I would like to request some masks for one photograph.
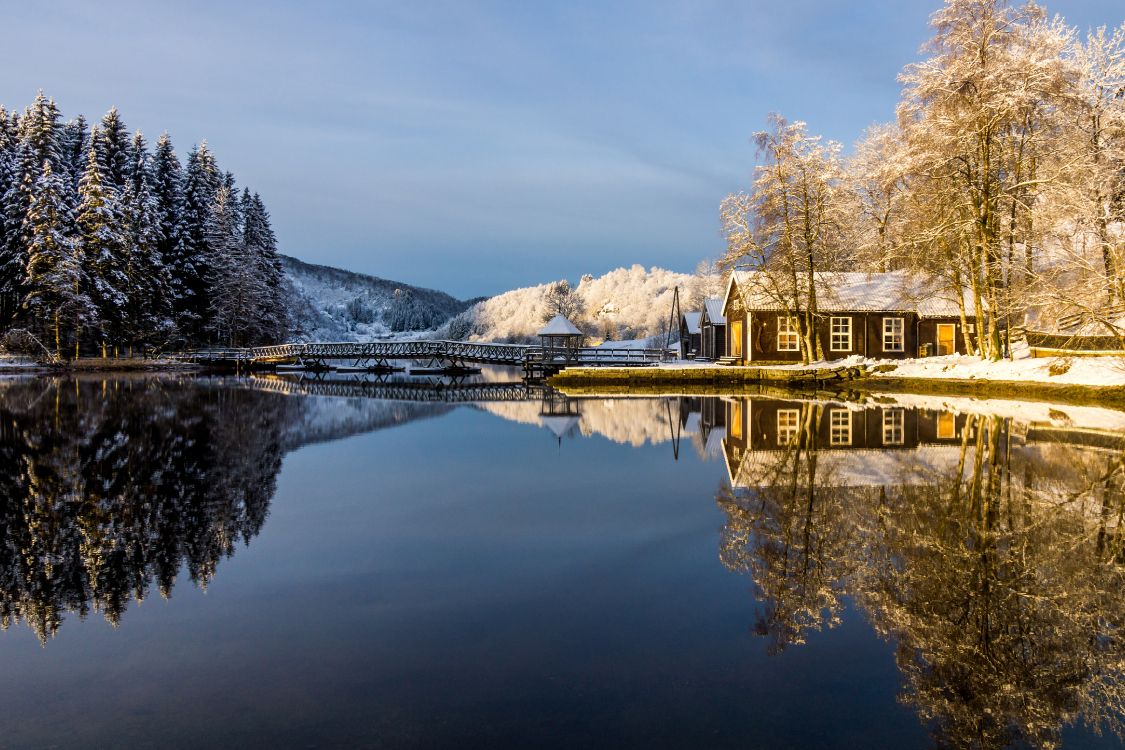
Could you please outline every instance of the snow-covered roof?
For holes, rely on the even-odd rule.
[[[707,318],[712,325],[725,325],[726,321],[723,311],[723,298],[709,298],[704,301],[704,309]]]
[[[543,336],[582,335],[582,332],[570,321],[564,316],[560,314],[553,317],[543,328],[538,331],[537,336]]]
[[[950,293],[941,280],[924,274],[905,271],[881,272],[822,272],[816,274],[817,307],[820,312],[917,312],[920,317],[956,317],[961,314],[955,293]],[[745,308],[755,311],[781,311],[785,309],[780,302],[789,292],[778,286],[777,276],[759,271],[733,271],[728,287],[727,299],[736,284]],[[970,293],[966,289],[966,303]]]
[[[701,317],[702,313],[698,311],[689,311],[682,313],[683,320],[689,334],[697,334],[701,332]]]
[[[541,424],[553,433],[558,438],[564,437],[572,428],[580,422],[580,417],[573,415],[546,415],[539,417]]]

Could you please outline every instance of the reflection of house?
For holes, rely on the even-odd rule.
[[[822,273],[817,275],[817,329],[827,360],[856,355],[877,358],[905,358],[967,351],[958,302],[922,276],[905,272],[880,273]],[[721,309],[726,319],[728,352],[739,363],[755,361],[797,361],[801,360],[798,321],[792,312],[792,295],[778,288],[777,276],[761,272],[733,271]],[[976,319],[968,316],[969,334]],[[801,299],[801,310],[807,306],[807,300]]]
[[[701,311],[686,311],[680,315],[680,358],[693,358],[700,353],[701,329],[700,325]]]
[[[966,416],[951,413],[892,407],[857,409],[834,403],[820,404],[795,401],[732,398],[724,401],[727,413],[724,453],[732,485],[736,487],[752,487],[762,481],[765,468],[776,463],[799,447],[807,453],[814,450],[829,461],[835,472],[834,482],[849,485],[875,485],[893,483],[911,467],[922,474],[926,468],[951,468],[959,457]]]
[[[723,301],[720,297],[705,300],[701,314],[701,340],[700,355],[705,359],[716,360],[726,355],[726,320],[723,314]]]

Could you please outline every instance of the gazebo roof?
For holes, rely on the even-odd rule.
[[[537,336],[554,336],[583,335],[581,331],[570,321],[564,316],[560,314],[555,316],[538,332]]]

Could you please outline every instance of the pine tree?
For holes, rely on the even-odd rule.
[[[0,238],[0,291],[10,303],[13,298],[22,301],[27,291],[24,286],[28,257],[28,237],[26,221],[35,185],[40,175],[41,165],[36,165],[34,152],[27,140],[22,140],[8,160],[7,173],[7,189],[0,197],[0,212],[4,215],[3,226],[4,234]]]
[[[131,180],[133,158],[129,135],[125,124],[120,117],[116,107],[112,107],[102,118],[100,128],[96,129],[93,139],[94,146],[97,151],[105,183],[112,186],[120,194]]]
[[[47,98],[40,89],[34,102],[26,111],[21,121],[21,137],[31,147],[36,165],[41,166],[44,161],[49,161],[55,173],[61,173],[66,167],[60,146],[61,129],[59,124],[60,114],[55,102]]]
[[[86,120],[81,114],[66,124],[63,128],[60,140],[62,159],[71,177],[74,192],[76,193],[78,184],[84,171],[88,151],[90,147],[90,135]]]
[[[284,272],[277,252],[276,237],[271,227],[269,214],[259,194],[245,190],[242,199],[244,222],[243,240],[247,252],[266,291],[257,310],[253,339],[258,342],[278,342],[286,335],[289,325],[286,301],[284,297]]]
[[[128,280],[126,325],[128,341],[136,343],[152,343],[167,338],[174,329],[172,318],[172,287],[170,278],[159,251],[161,233],[155,197],[149,187],[147,164],[134,173],[141,175],[139,190],[127,189],[123,202],[125,208],[129,247],[126,275]]]
[[[92,147],[88,154],[87,165],[80,183],[77,223],[78,239],[92,282],[91,295],[98,309],[102,332],[114,343],[123,342],[127,332],[121,312],[127,308],[129,280],[127,276],[128,254],[128,240],[118,193],[112,186],[105,184],[96,150]],[[95,139],[100,131],[95,127]]]
[[[162,264],[170,275],[171,287],[169,291],[174,317],[178,319],[184,312],[179,303],[182,296],[182,278],[177,274],[185,260],[181,253],[184,248],[181,242],[181,217],[183,210],[182,186],[183,178],[181,166],[168,134],[164,132],[158,139],[150,166],[151,178],[150,183],[159,231],[158,251]]]
[[[73,336],[76,350],[83,326],[97,315],[87,292],[80,251],[64,230],[71,222],[66,214],[69,210],[64,199],[65,184],[63,178],[52,170],[50,161],[45,160],[40,175],[35,184],[27,217],[29,241],[29,255],[25,284],[28,291],[24,304],[33,320],[39,321],[46,331],[53,335],[57,355],[61,357],[63,341]]]
[[[208,228],[212,220],[212,210],[222,179],[212,154],[204,142],[190,152],[185,170],[182,190],[183,200],[180,227],[179,246],[174,253],[175,264],[169,268],[177,282],[178,328],[191,340],[202,340],[208,327],[211,306],[208,291],[208,280],[212,277],[210,265],[213,253],[208,241]]]
[[[256,327],[258,313],[267,294],[264,279],[245,242],[239,203],[232,193],[229,176],[217,191],[207,230],[208,243],[212,250],[210,285],[211,291],[210,328],[218,338],[233,346],[243,345],[249,341]]]

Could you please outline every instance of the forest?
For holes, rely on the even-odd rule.
[[[1005,0],[948,0],[932,17],[933,36],[922,49],[923,60],[906,66],[899,78],[903,88],[894,121],[870,128],[847,157],[841,145],[812,134],[806,124],[771,114],[767,127],[753,136],[760,159],[749,191],[728,195],[719,209],[728,248],[721,265],[767,271],[780,299],[798,322],[802,351],[807,361],[820,358],[815,323],[818,313],[814,276],[823,271],[883,271],[905,269],[936,275],[954,298],[962,298],[962,321],[971,316],[981,322],[969,343],[977,355],[999,360],[1005,349],[1002,340],[1013,327],[1036,324],[1049,326],[1063,316],[1082,316],[1121,336],[1125,283],[1125,26],[1082,34],[1034,3],[1015,6]]]
[[[112,107],[92,129],[82,114],[64,123],[59,107],[40,90],[33,103],[21,112],[0,107],[0,327],[30,330],[60,357],[90,352],[127,354],[204,344],[242,345],[277,340],[288,328],[282,269],[268,212],[259,194],[237,187],[233,173],[221,170],[206,141],[192,148],[182,164],[167,133],[161,134],[151,151],[141,131],[130,134],[117,109]]]

